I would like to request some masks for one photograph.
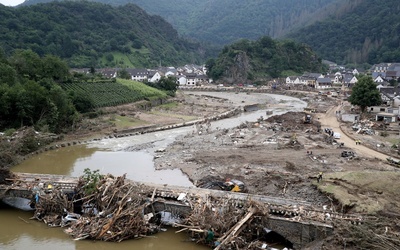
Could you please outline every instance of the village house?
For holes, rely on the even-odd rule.
[[[323,77],[323,75],[319,73],[306,73],[301,76],[290,76],[286,77],[285,82],[286,84],[291,85],[302,85],[306,86],[315,87],[316,81],[317,78],[322,77]]]
[[[396,80],[400,79],[400,63],[393,63],[387,68],[386,75],[386,79],[389,80],[393,80],[391,79],[398,81]]]
[[[118,70],[120,69],[109,68],[105,68],[103,69],[99,69],[95,71],[99,73],[102,75],[107,78],[116,78],[118,74]]]
[[[383,78],[382,77],[381,75],[378,75],[374,80],[375,83],[383,83],[387,81]]]
[[[189,73],[185,74],[187,82],[187,84],[185,85],[196,86],[197,80],[197,75],[194,73]]]
[[[291,76],[286,78],[286,84],[297,85],[307,85],[307,81],[304,77],[300,76]]]
[[[127,69],[127,71],[130,75],[131,76],[131,80],[142,82],[146,81],[148,78],[149,73],[147,69]]]
[[[155,82],[157,82],[164,76],[166,75],[162,72],[161,71],[149,70],[149,77],[148,81],[153,83]]]
[[[400,105],[400,102],[397,104],[394,103],[395,98],[399,96],[400,96],[400,87],[387,86],[385,87],[378,88],[381,95],[381,99],[383,104],[389,105],[396,108]]]
[[[352,74],[345,74],[343,77],[343,85],[349,88],[351,88],[355,85],[354,84],[358,82],[358,79]]]
[[[323,89],[332,88],[332,79],[328,77],[319,77],[321,78],[317,78],[315,88],[318,89]]]
[[[379,63],[381,64],[377,64],[373,65],[371,69],[370,68],[371,74],[371,75],[373,79],[380,75],[381,76],[384,78],[386,78],[386,73],[388,69],[391,64],[392,63]]]

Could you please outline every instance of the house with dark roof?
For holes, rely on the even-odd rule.
[[[381,64],[376,64],[372,66],[370,70],[371,72],[372,78],[376,78],[379,74],[380,75],[384,78],[386,78],[386,73],[388,69],[391,64],[392,63],[379,63]]]
[[[393,63],[387,68],[386,75],[386,79],[389,80],[393,79],[397,81],[400,77],[400,63]]]
[[[104,76],[104,77],[109,78],[116,78],[118,74],[117,74],[120,69],[114,68],[102,68],[104,69],[100,69],[96,72],[98,72]]]
[[[393,105],[394,98],[400,95],[400,87],[387,86],[385,87],[378,88],[381,95],[382,102],[387,105]]]
[[[332,79],[328,77],[319,77],[321,78],[317,78],[315,88],[317,89],[321,89],[332,88]]]
[[[352,88],[358,81],[358,80],[352,73],[350,74],[345,74],[343,77],[343,85],[349,88]]]
[[[127,69],[127,71],[130,75],[131,76],[131,80],[142,82],[148,80],[148,77],[149,73],[147,69],[137,69],[129,68],[131,69]]]

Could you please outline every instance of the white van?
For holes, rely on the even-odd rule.
[[[341,138],[341,134],[337,132],[334,132],[333,137],[336,139],[340,139]]]

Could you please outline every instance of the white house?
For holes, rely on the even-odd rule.
[[[286,84],[298,84],[300,82],[299,77],[293,76],[288,76],[286,79]]]
[[[148,77],[149,73],[147,69],[127,69],[127,71],[130,75],[131,76],[131,80],[139,81],[142,82],[148,79]]]
[[[308,78],[306,77],[299,76],[301,77],[299,77],[293,76],[289,77],[286,78],[286,82],[287,84],[298,85],[307,85],[308,83]]]
[[[379,75],[378,75],[374,80],[375,83],[381,83],[386,81],[381,77],[383,76]]]
[[[151,77],[149,80],[149,82],[154,82],[152,83],[159,81],[164,74],[162,72],[156,71]]]
[[[346,74],[343,79],[343,83],[346,87],[351,88],[352,86],[358,82],[358,80],[355,76],[350,74]]]
[[[328,77],[323,77],[321,78],[317,78],[315,88],[318,89],[324,89],[331,88],[332,86],[332,79]]]
[[[397,116],[396,114],[392,113],[385,113],[384,112],[376,114],[376,121],[382,121],[392,123],[392,122],[396,122]]]
[[[197,77],[195,76],[198,76],[194,73],[189,73],[185,74],[187,81],[187,85],[196,86],[197,81]]]
[[[186,86],[187,84],[187,80],[185,75],[181,75],[177,76],[177,81],[180,86]]]

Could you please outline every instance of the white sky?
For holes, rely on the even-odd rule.
[[[15,6],[24,2],[24,0],[0,0],[0,3],[6,6]]]

